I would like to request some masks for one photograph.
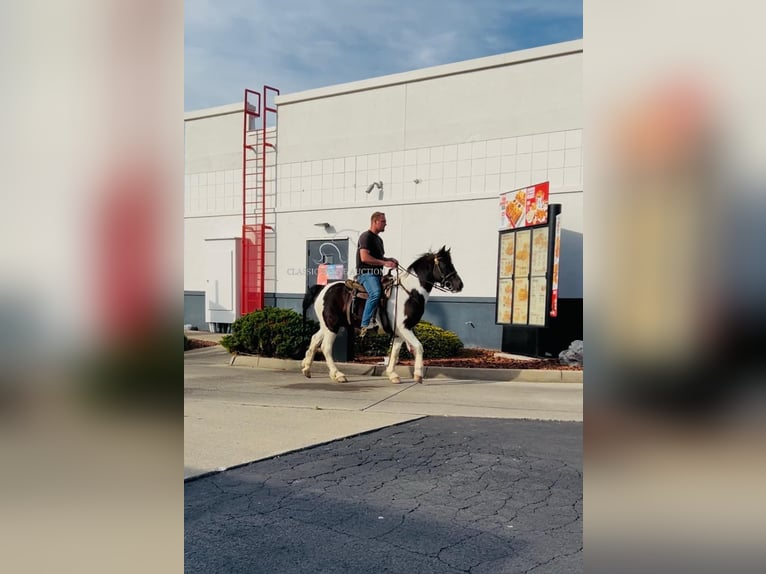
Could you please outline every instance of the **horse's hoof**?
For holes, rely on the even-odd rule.
[[[390,382],[393,384],[400,384],[401,382],[401,380],[399,376],[392,376],[394,377],[390,377]]]
[[[348,381],[345,375],[340,373],[336,375],[334,380],[339,383],[344,383],[348,382]]]
[[[416,375],[414,378],[414,382],[422,384],[423,382],[423,377],[421,376]]]
[[[307,378],[311,378],[311,372],[309,367],[303,367],[301,370],[302,374]]]

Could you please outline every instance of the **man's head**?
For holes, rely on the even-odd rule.
[[[387,224],[386,217],[384,213],[380,212],[374,212],[371,217],[371,222],[370,231],[376,234],[384,231]]]

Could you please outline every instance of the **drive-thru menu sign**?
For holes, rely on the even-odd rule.
[[[560,233],[560,204],[549,205],[549,182],[544,182],[533,186],[504,193],[500,195],[500,215],[496,301],[496,323],[518,326],[547,327],[549,316],[555,316],[558,285],[558,248]]]

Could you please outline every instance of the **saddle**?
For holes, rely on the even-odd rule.
[[[363,285],[354,279],[346,279],[344,283],[348,296],[344,304],[344,311],[349,325],[357,327],[361,324],[361,315],[369,295]],[[381,281],[382,291],[378,306],[379,316],[380,321],[386,331],[392,330],[388,324],[388,319],[387,314],[383,311],[389,298],[395,282],[395,278],[391,274],[381,277]]]

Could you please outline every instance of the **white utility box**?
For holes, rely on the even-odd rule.
[[[205,308],[205,319],[209,326],[210,332],[230,332],[230,326],[239,316],[240,306],[241,262],[241,238],[205,239],[205,271],[206,275]]]

